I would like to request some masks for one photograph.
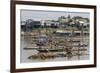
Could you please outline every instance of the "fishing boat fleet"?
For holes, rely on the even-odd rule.
[[[28,46],[23,48],[25,49],[23,50],[35,50],[39,53],[29,56],[28,59],[37,59],[41,60],[52,59],[60,57],[67,57],[69,59],[73,57],[73,56],[77,56],[78,59],[80,59],[80,56],[85,55],[89,55],[87,51],[88,49],[89,44],[88,42],[89,38],[87,36],[90,34],[87,32],[83,32],[84,36],[81,36],[82,32],[80,31],[74,31],[74,33],[67,31],[68,32],[62,31],[56,31],[53,36],[53,33],[52,36],[48,36],[44,34],[45,35],[41,34],[37,34],[37,36],[35,33],[35,35],[31,33],[30,36],[28,35],[31,40],[33,43],[30,43],[34,45],[33,47]],[[83,41],[86,40],[85,42]],[[72,35],[73,34],[75,35]]]
[[[24,40],[28,40],[30,45],[28,46],[26,46],[22,49],[27,50],[34,50],[38,52],[35,55],[34,53],[27,58],[30,59],[37,60],[35,59],[42,60],[53,59],[57,58],[61,57],[60,58],[64,57],[70,59],[74,57],[75,56],[77,56],[77,59],[80,60],[81,56],[85,55],[89,55],[89,19],[80,17],[78,16],[77,18],[77,16],[73,18],[69,18],[71,17],[69,15],[66,19],[66,17],[62,17],[62,15],[57,21],[55,20],[49,20],[39,21],[27,20],[24,25],[21,25],[21,37],[24,37]]]

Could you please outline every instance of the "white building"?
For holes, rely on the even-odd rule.
[[[50,20],[43,20],[39,22],[42,24],[40,25],[45,26],[59,26],[59,22]]]

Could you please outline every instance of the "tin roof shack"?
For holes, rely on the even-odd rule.
[[[35,29],[36,28],[40,28],[41,26],[41,25],[40,21],[34,21],[30,24],[32,24],[32,28]]]
[[[27,20],[26,21],[26,25],[25,23],[26,29],[26,31],[31,31],[36,28],[40,28],[41,26],[41,25],[40,21],[36,21],[29,19]]]
[[[82,30],[82,27],[84,32],[84,30],[88,31],[89,29],[89,24],[90,26],[89,19],[90,18],[84,18],[78,16],[74,17],[73,16],[72,20],[77,28],[78,30]]]
[[[59,26],[59,22],[58,21],[50,20],[42,20],[41,23],[42,27],[47,28],[58,28]]]

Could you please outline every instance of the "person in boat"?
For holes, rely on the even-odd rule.
[[[66,57],[67,55],[69,59],[70,58],[72,57],[72,48],[67,48],[66,46],[65,50],[66,52]]]

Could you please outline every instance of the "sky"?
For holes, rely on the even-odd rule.
[[[84,18],[89,18],[90,20],[89,16],[90,18],[90,14],[89,13],[79,12],[72,12],[58,11],[48,11],[44,10],[46,11],[41,10],[43,11],[39,10],[21,10],[21,21],[26,21],[27,19],[40,20],[56,20],[61,16],[65,16],[66,17],[70,14],[71,17],[78,16],[80,16]]]

